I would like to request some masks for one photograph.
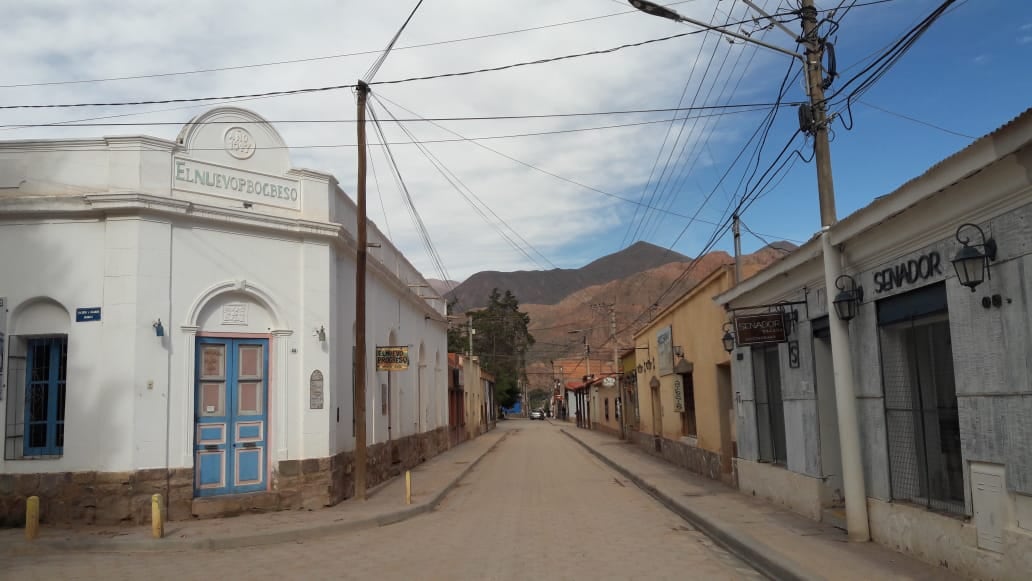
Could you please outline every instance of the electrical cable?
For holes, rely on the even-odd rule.
[[[493,229],[516,250],[544,271],[544,265],[530,254],[526,249],[528,248],[544,259],[545,263],[553,268],[559,268],[555,264],[523,238],[511,225],[497,214],[483,199],[478,196],[467,186],[436,156],[426,148],[423,144],[417,143],[417,147],[445,179],[480,216]],[[402,124],[396,120],[394,115],[374,94],[374,98],[383,109],[409,138],[416,142],[415,136]],[[511,237],[500,227],[488,217],[484,210],[488,212],[511,232],[526,247],[522,246]]]
[[[28,82],[0,85],[0,89],[30,87],[96,83],[155,78],[190,75],[284,65],[379,54],[383,49],[372,49],[353,52],[259,63],[171,72],[142,74],[116,77],[42,82]],[[523,33],[599,20],[623,15],[638,14],[638,10],[634,9],[621,12],[501,32],[441,41],[394,47],[396,51],[445,45]],[[685,3],[690,0],[683,0],[670,5]]]
[[[453,143],[465,141],[483,141],[566,134],[643,126],[668,122],[668,120],[656,120],[631,123],[594,126],[546,131],[458,138],[454,139],[432,139],[416,141],[391,141],[387,145],[406,145],[438,143]],[[342,144],[286,145],[278,146],[256,146],[255,150],[304,149],[324,149],[357,147],[356,143]],[[105,147],[99,148],[77,147],[70,145],[63,148],[48,147],[47,151],[54,152],[106,152],[111,150]],[[761,108],[740,110],[689,117],[679,117],[676,119],[689,119],[715,117],[766,110],[766,106]],[[9,147],[4,151],[15,152],[33,151],[31,144],[26,144],[23,148]],[[206,148],[197,147],[190,151],[221,151],[225,148],[214,147]],[[146,151],[140,147],[139,149],[119,149],[118,152],[139,151]],[[411,121],[427,121],[427,119],[414,119]]]
[[[371,82],[393,48],[398,39],[422,4],[424,0],[419,0],[404,22],[378,58],[374,62],[363,77],[367,84]]]
[[[495,154],[528,168],[562,181],[617,200],[632,204],[640,204],[635,200],[606,191],[557,174],[516,158],[498,150],[466,138],[460,134],[436,122],[431,122],[431,124],[447,132]],[[419,116],[413,111],[382,95],[378,95],[378,98],[391,104],[405,111],[410,115]],[[688,220],[689,216],[670,211],[670,215]],[[696,222],[712,224],[717,224],[695,217]]]
[[[417,209],[401,174],[400,168],[389,146],[384,145],[383,149],[390,163],[390,166],[397,181],[414,225],[427,250],[428,256],[442,280],[447,281],[451,280],[437,251]],[[379,119],[372,104],[368,103],[367,108],[381,142],[386,143],[385,135]]]
[[[675,122],[671,119],[671,123],[664,135],[663,141],[658,149],[649,174],[638,200],[652,205],[655,192],[649,196],[649,200],[646,202],[645,198],[657,169],[664,150],[671,135]],[[678,108],[682,105],[687,94],[699,62],[702,49],[709,38],[711,31],[707,31],[703,37],[699,52],[694,60],[687,79],[685,82],[678,104]],[[635,206],[635,210],[628,225],[623,238],[619,244],[622,249],[627,243],[636,239],[642,222],[639,222],[637,227],[634,227],[641,206]],[[678,140],[683,131],[685,124],[682,122],[677,138]],[[715,5],[711,20],[716,16],[718,5]],[[662,173],[657,181],[661,181],[662,177]],[[698,98],[698,91],[694,97]],[[666,172],[666,165],[662,170]],[[671,149],[671,156],[673,151],[673,146]],[[705,79],[705,72],[702,77]],[[669,165],[669,156],[667,162]],[[641,220],[644,221],[644,215]],[[634,232],[632,235],[632,226]],[[708,73],[708,66],[706,70]]]
[[[765,108],[777,105],[777,103],[742,103],[738,104],[714,105],[690,107],[638,109],[586,112],[539,114],[438,117],[415,118],[399,119],[406,122],[515,120],[566,118],[597,116],[697,111]],[[356,119],[289,119],[285,120],[211,120],[198,123],[202,125],[239,124],[321,124],[356,123]],[[73,122],[61,123],[61,127],[134,127],[157,126],[181,126],[185,123],[178,121],[146,121],[123,123],[118,122],[106,123]],[[15,124],[0,125],[0,128],[16,128],[49,127],[55,123],[21,123]],[[779,106],[796,106],[802,103],[784,103]]]
[[[111,102],[0,105],[0,110],[19,109],[37,109],[128,106],[192,102],[207,102],[234,99],[304,94],[356,88],[357,84],[332,85],[236,95]],[[379,81],[367,83],[371,86],[400,84],[419,81],[458,77],[562,61],[576,58],[613,53],[624,49],[638,47],[693,35],[720,28],[713,26],[708,26],[693,31],[632,43],[628,43],[609,48],[508,64],[465,71],[411,77],[387,81]]]

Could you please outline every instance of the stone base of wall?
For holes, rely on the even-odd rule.
[[[48,523],[118,524],[122,523],[139,524],[150,522],[152,494],[161,494],[168,499],[168,514],[170,518],[188,518],[193,494],[193,468],[178,468],[173,470],[152,469],[129,472],[73,472],[42,474],[0,474],[0,526],[24,526],[26,499],[31,496],[39,496],[41,521]]]
[[[689,444],[636,431],[628,431],[629,439],[641,448],[679,467],[714,480],[720,481],[730,486],[737,487],[737,475],[733,465],[727,467],[719,454]]]
[[[293,509],[313,509],[334,505],[354,495],[353,450],[327,458],[281,461],[274,467],[270,490],[240,495],[194,498],[193,491],[194,468],[153,469],[130,472],[85,472],[42,474],[0,474],[0,526],[24,526],[25,500],[30,496],[39,496],[41,523],[120,524],[145,524],[150,522],[152,494],[161,494],[168,497],[167,519],[172,520],[229,516],[245,513]],[[371,488],[441,453],[450,447],[447,427],[371,446],[367,450],[367,486]]]

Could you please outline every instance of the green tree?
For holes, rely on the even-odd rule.
[[[495,388],[496,402],[503,407],[510,407],[520,399],[521,385],[526,382],[525,359],[528,348],[534,344],[535,340],[528,330],[530,319],[528,314],[519,310],[519,302],[511,292],[507,290],[503,294],[496,288],[490,293],[488,307],[472,313],[474,333],[473,338],[473,354],[480,357],[481,367],[495,376]]]
[[[466,353],[468,349],[467,326],[465,322],[461,322],[456,320],[448,325],[447,335],[448,349],[448,353]],[[454,315],[454,309],[458,301],[457,297],[447,302],[447,314],[450,316]]]

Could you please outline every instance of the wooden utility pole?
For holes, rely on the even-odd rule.
[[[357,129],[358,151],[357,186],[357,239],[355,339],[355,365],[356,373],[354,410],[355,418],[355,454],[354,463],[355,485],[355,498],[362,500],[366,500],[366,471],[367,467],[366,432],[366,279],[367,253],[366,192],[366,102],[370,87],[360,79],[357,84]]]
[[[734,243],[734,284],[736,285],[741,282],[741,246],[740,223],[740,218],[736,212],[733,216],[732,228]]]
[[[848,536],[851,541],[864,542],[870,540],[869,523],[862,459],[862,449],[853,380],[853,365],[847,324],[837,316],[829,316],[829,332],[831,341],[837,413]],[[822,67],[824,44],[819,35],[818,13],[813,0],[802,0],[799,11],[802,22],[803,34],[802,39],[806,47],[804,63],[810,101],[812,124],[810,131],[813,135],[822,232],[822,244],[826,294],[830,294],[841,271],[841,250],[831,243],[829,230],[837,221],[831,161],[827,111]]]

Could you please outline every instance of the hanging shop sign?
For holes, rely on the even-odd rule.
[[[407,346],[376,346],[376,369],[379,371],[396,371],[409,369],[409,355]]]
[[[779,312],[759,314],[736,316],[735,321],[736,336],[738,345],[744,345],[786,342],[785,314]]]

